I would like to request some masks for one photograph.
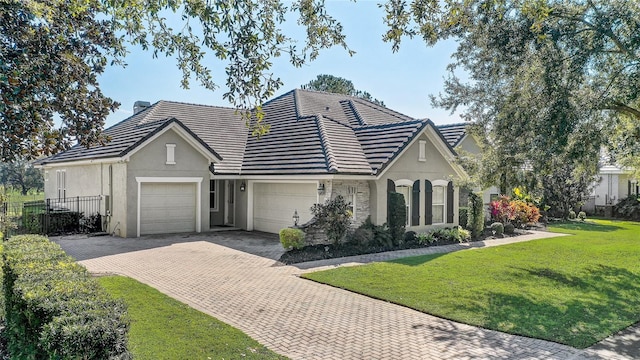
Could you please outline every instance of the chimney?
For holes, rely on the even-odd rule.
[[[142,111],[151,106],[151,103],[147,101],[136,101],[134,104],[133,109],[133,113],[136,114]]]

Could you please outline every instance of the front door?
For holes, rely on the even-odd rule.
[[[235,224],[235,180],[226,180],[225,203],[225,225],[234,226]]]

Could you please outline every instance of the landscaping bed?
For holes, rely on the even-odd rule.
[[[365,245],[352,242],[348,242],[336,244],[306,246],[301,249],[293,249],[286,252],[280,257],[279,261],[284,264],[289,265],[304,262],[344,257],[385,252],[388,251],[423,248],[427,247],[449,245],[461,243],[460,241],[446,240],[440,240],[430,243],[421,243],[416,239],[410,239],[395,246],[369,245]],[[529,234],[526,230],[516,229],[513,234],[504,234],[496,237],[490,229],[486,229],[482,235],[476,239],[469,242],[474,242],[494,239],[498,238],[511,237]]]

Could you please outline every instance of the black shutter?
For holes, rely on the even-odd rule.
[[[431,225],[432,223],[432,185],[430,181],[425,179],[425,225]]]
[[[453,223],[454,221],[454,187],[452,181],[449,181],[447,187],[446,203],[447,209],[447,223]]]
[[[631,181],[629,179],[628,181],[628,189],[627,196],[630,196],[631,195],[632,185]]]
[[[391,212],[390,209],[391,200],[390,199],[390,195],[391,193],[395,193],[396,189],[395,188],[395,184],[393,180],[388,179],[387,182],[387,216],[386,214],[387,223],[389,223],[389,217]]]
[[[419,226],[420,216],[420,180],[416,180],[413,184],[412,190],[411,219],[411,226]]]

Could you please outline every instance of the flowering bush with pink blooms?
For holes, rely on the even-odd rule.
[[[500,196],[497,200],[493,201],[489,204],[489,209],[491,216],[491,220],[494,222],[500,222],[504,224],[511,223],[517,226],[520,226],[531,223],[536,223],[541,216],[539,209],[534,205],[523,200],[512,200],[506,196]]]

